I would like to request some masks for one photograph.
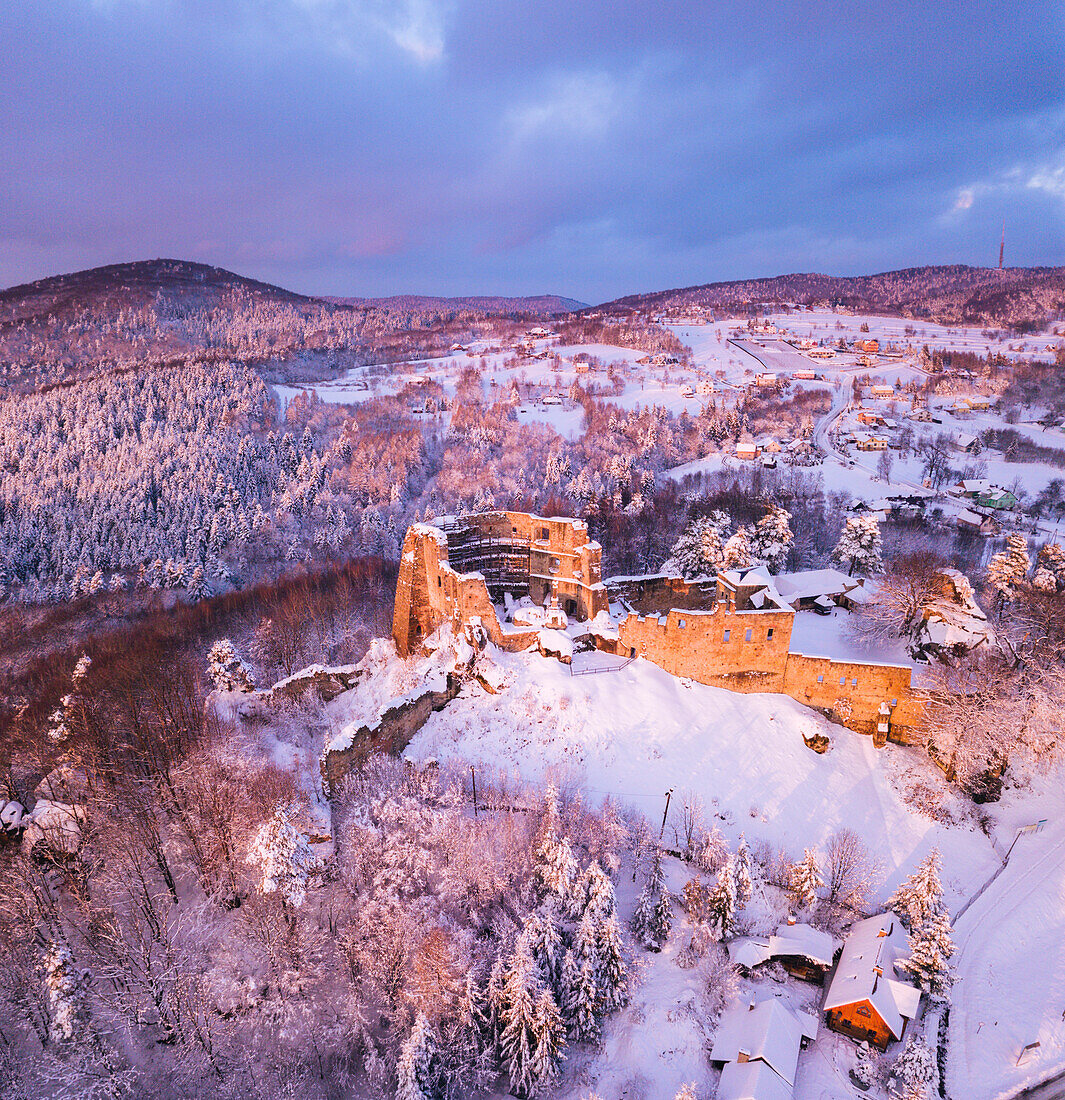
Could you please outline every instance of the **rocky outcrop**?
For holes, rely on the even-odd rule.
[[[328,795],[334,792],[341,781],[373,753],[385,753],[397,755],[403,751],[433,712],[441,710],[459,694],[464,678],[457,672],[448,672],[444,689],[428,689],[416,695],[400,699],[383,711],[377,721],[345,732],[344,738],[348,743],[342,747],[328,746],[321,761],[323,784]]]

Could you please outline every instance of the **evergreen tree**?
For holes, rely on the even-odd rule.
[[[739,527],[724,545],[722,557],[722,569],[727,570],[746,570],[755,564],[755,556],[749,531],[747,527]]]
[[[284,902],[297,908],[302,906],[310,876],[319,861],[311,851],[307,838],[291,823],[299,810],[297,804],[278,804],[273,817],[259,828],[248,850],[246,862],[259,867],[262,875],[259,888],[263,894],[278,892]]]
[[[662,567],[665,572],[678,572],[686,579],[713,575],[721,568],[723,557],[723,544],[719,524],[711,517],[698,517],[690,523],[674,543],[669,557]]]
[[[790,526],[791,514],[780,506],[773,506],[768,514],[758,521],[755,527],[753,541],[754,556],[763,561],[771,573],[779,573],[785,567],[790,549],[795,539]]]
[[[868,575],[880,572],[883,568],[881,535],[878,520],[874,514],[848,517],[836,547],[832,555],[833,559],[847,566],[849,576],[856,571]]]
[[[752,895],[753,887],[752,873],[753,869],[753,859],[745,835],[741,834],[734,863],[734,877],[736,888],[736,896],[737,906],[741,908],[749,902]]]
[[[644,887],[640,894],[632,920],[632,928],[637,940],[650,950],[659,951],[669,935],[672,914],[668,894],[664,887],[661,849],[656,846],[651,858],[651,863]]]
[[[540,996],[543,990],[526,937],[519,936],[515,951],[506,970],[501,1018],[502,1030],[499,1046],[510,1082],[510,1087],[518,1097],[530,1097],[541,1083],[541,1075],[545,1070],[545,1058],[539,1054],[538,1047],[545,1030],[545,1006]]]
[[[396,1100],[432,1100],[431,1078],[432,1064],[435,1053],[435,1044],[430,1025],[424,1014],[419,1012],[408,1038],[404,1044],[397,1065],[397,1079]]]
[[[553,898],[550,898],[526,919],[522,934],[527,938],[532,956],[544,978],[554,991],[559,989],[564,946],[558,925],[556,904]]]
[[[709,923],[718,940],[723,940],[732,934],[735,924],[737,905],[734,866],[733,859],[729,858],[719,872],[716,882],[708,897]]]
[[[541,992],[535,1007],[533,1054],[529,1068],[529,1078],[532,1083],[531,1093],[542,1089],[558,1076],[560,1063],[564,1059],[565,1037],[565,1027],[557,1004],[550,990],[545,988]]]
[[[987,568],[987,581],[1000,605],[1014,598],[1017,592],[1025,583],[1030,567],[1027,539],[1019,533],[1012,533],[1007,536],[1005,549],[992,557]]]
[[[934,1053],[924,1041],[916,1036],[911,1035],[893,1067],[893,1074],[901,1086],[900,1100],[927,1100],[931,1095],[931,1083],[935,1079],[937,1071]]]
[[[622,954],[621,935],[616,916],[612,915],[600,921],[596,930],[596,945],[599,958],[598,978],[600,1013],[606,1015],[616,1010],[625,1002],[627,983],[627,968]]]
[[[911,932],[934,915],[944,912],[943,890],[940,879],[941,871],[941,859],[938,848],[933,848],[915,870],[896,890],[887,903],[888,907],[901,915]]]
[[[936,1000],[946,1000],[949,996],[949,990],[952,983],[952,971],[949,961],[954,951],[950,922],[946,913],[940,912],[931,916],[910,933],[909,940],[910,958],[903,964],[914,976],[923,990]]]
[[[806,847],[803,860],[793,867],[790,876],[790,887],[798,906],[812,907],[816,904],[818,897],[817,890],[825,884],[813,850]]]
[[[877,1064],[876,1056],[868,1042],[863,1041],[858,1044],[856,1054],[857,1054],[856,1063],[852,1071],[855,1081],[860,1085],[871,1086],[874,1082],[876,1076]]]
[[[563,963],[564,1013],[570,1035],[578,1041],[592,1042],[599,1038],[599,1023],[597,1011],[599,997],[594,965],[586,959],[579,961],[572,950],[567,950]]]
[[[250,692],[254,690],[254,679],[249,668],[238,655],[231,640],[224,638],[213,644],[208,653],[208,670],[216,689],[220,691],[235,691]]]

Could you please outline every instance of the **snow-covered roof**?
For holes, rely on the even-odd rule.
[[[743,1063],[732,1062],[724,1066],[716,1095],[718,1100],[792,1100],[793,1088],[761,1060]]]
[[[726,946],[730,959],[736,964],[752,968],[772,959],[787,956],[800,956],[826,967],[830,968],[835,950],[835,942],[830,935],[806,924],[789,925],[785,923],[778,927],[776,934],[766,937],[740,937],[729,942]]]
[[[889,912],[868,918],[855,924],[849,932],[823,1006],[825,1011],[867,1000],[897,1039],[901,1037],[906,1020],[915,1017],[920,998],[920,989],[896,979],[896,962],[909,956],[907,936],[897,916]]]
[[[859,578],[849,577],[833,567],[779,574],[774,580],[778,592],[789,602],[793,603],[798,600],[817,597],[821,595],[836,596],[844,594],[861,585]]]
[[[736,1062],[740,1051],[745,1051],[750,1061],[762,1061],[790,1086],[794,1084],[799,1051],[803,1038],[816,1039],[818,1028],[817,1019],[807,1013],[790,1009],[773,998],[752,1006],[745,1004],[738,1005],[724,1014],[719,1022],[709,1060],[716,1062]]]

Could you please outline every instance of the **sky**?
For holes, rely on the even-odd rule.
[[[934,263],[995,266],[1004,221],[1007,265],[1065,265],[1065,5],[1059,0],[838,2],[637,0],[0,0],[0,287],[106,263],[164,256],[210,263],[307,293],[343,295],[557,293],[594,303],[630,293],[796,271],[856,274]]]

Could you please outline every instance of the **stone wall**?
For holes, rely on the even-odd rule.
[[[708,611],[673,609],[663,616],[631,614],[619,624],[617,653],[624,656],[642,656],[675,675],[731,690],[777,692],[783,691],[794,612],[789,610],[737,611],[722,602]]]
[[[789,653],[783,691],[798,701],[821,711],[834,720],[858,732],[876,737],[880,704],[886,703],[890,711],[887,739],[903,743],[913,743],[923,714],[923,702],[911,687],[911,669],[907,666],[841,661],[823,657],[810,657],[796,653]]]

